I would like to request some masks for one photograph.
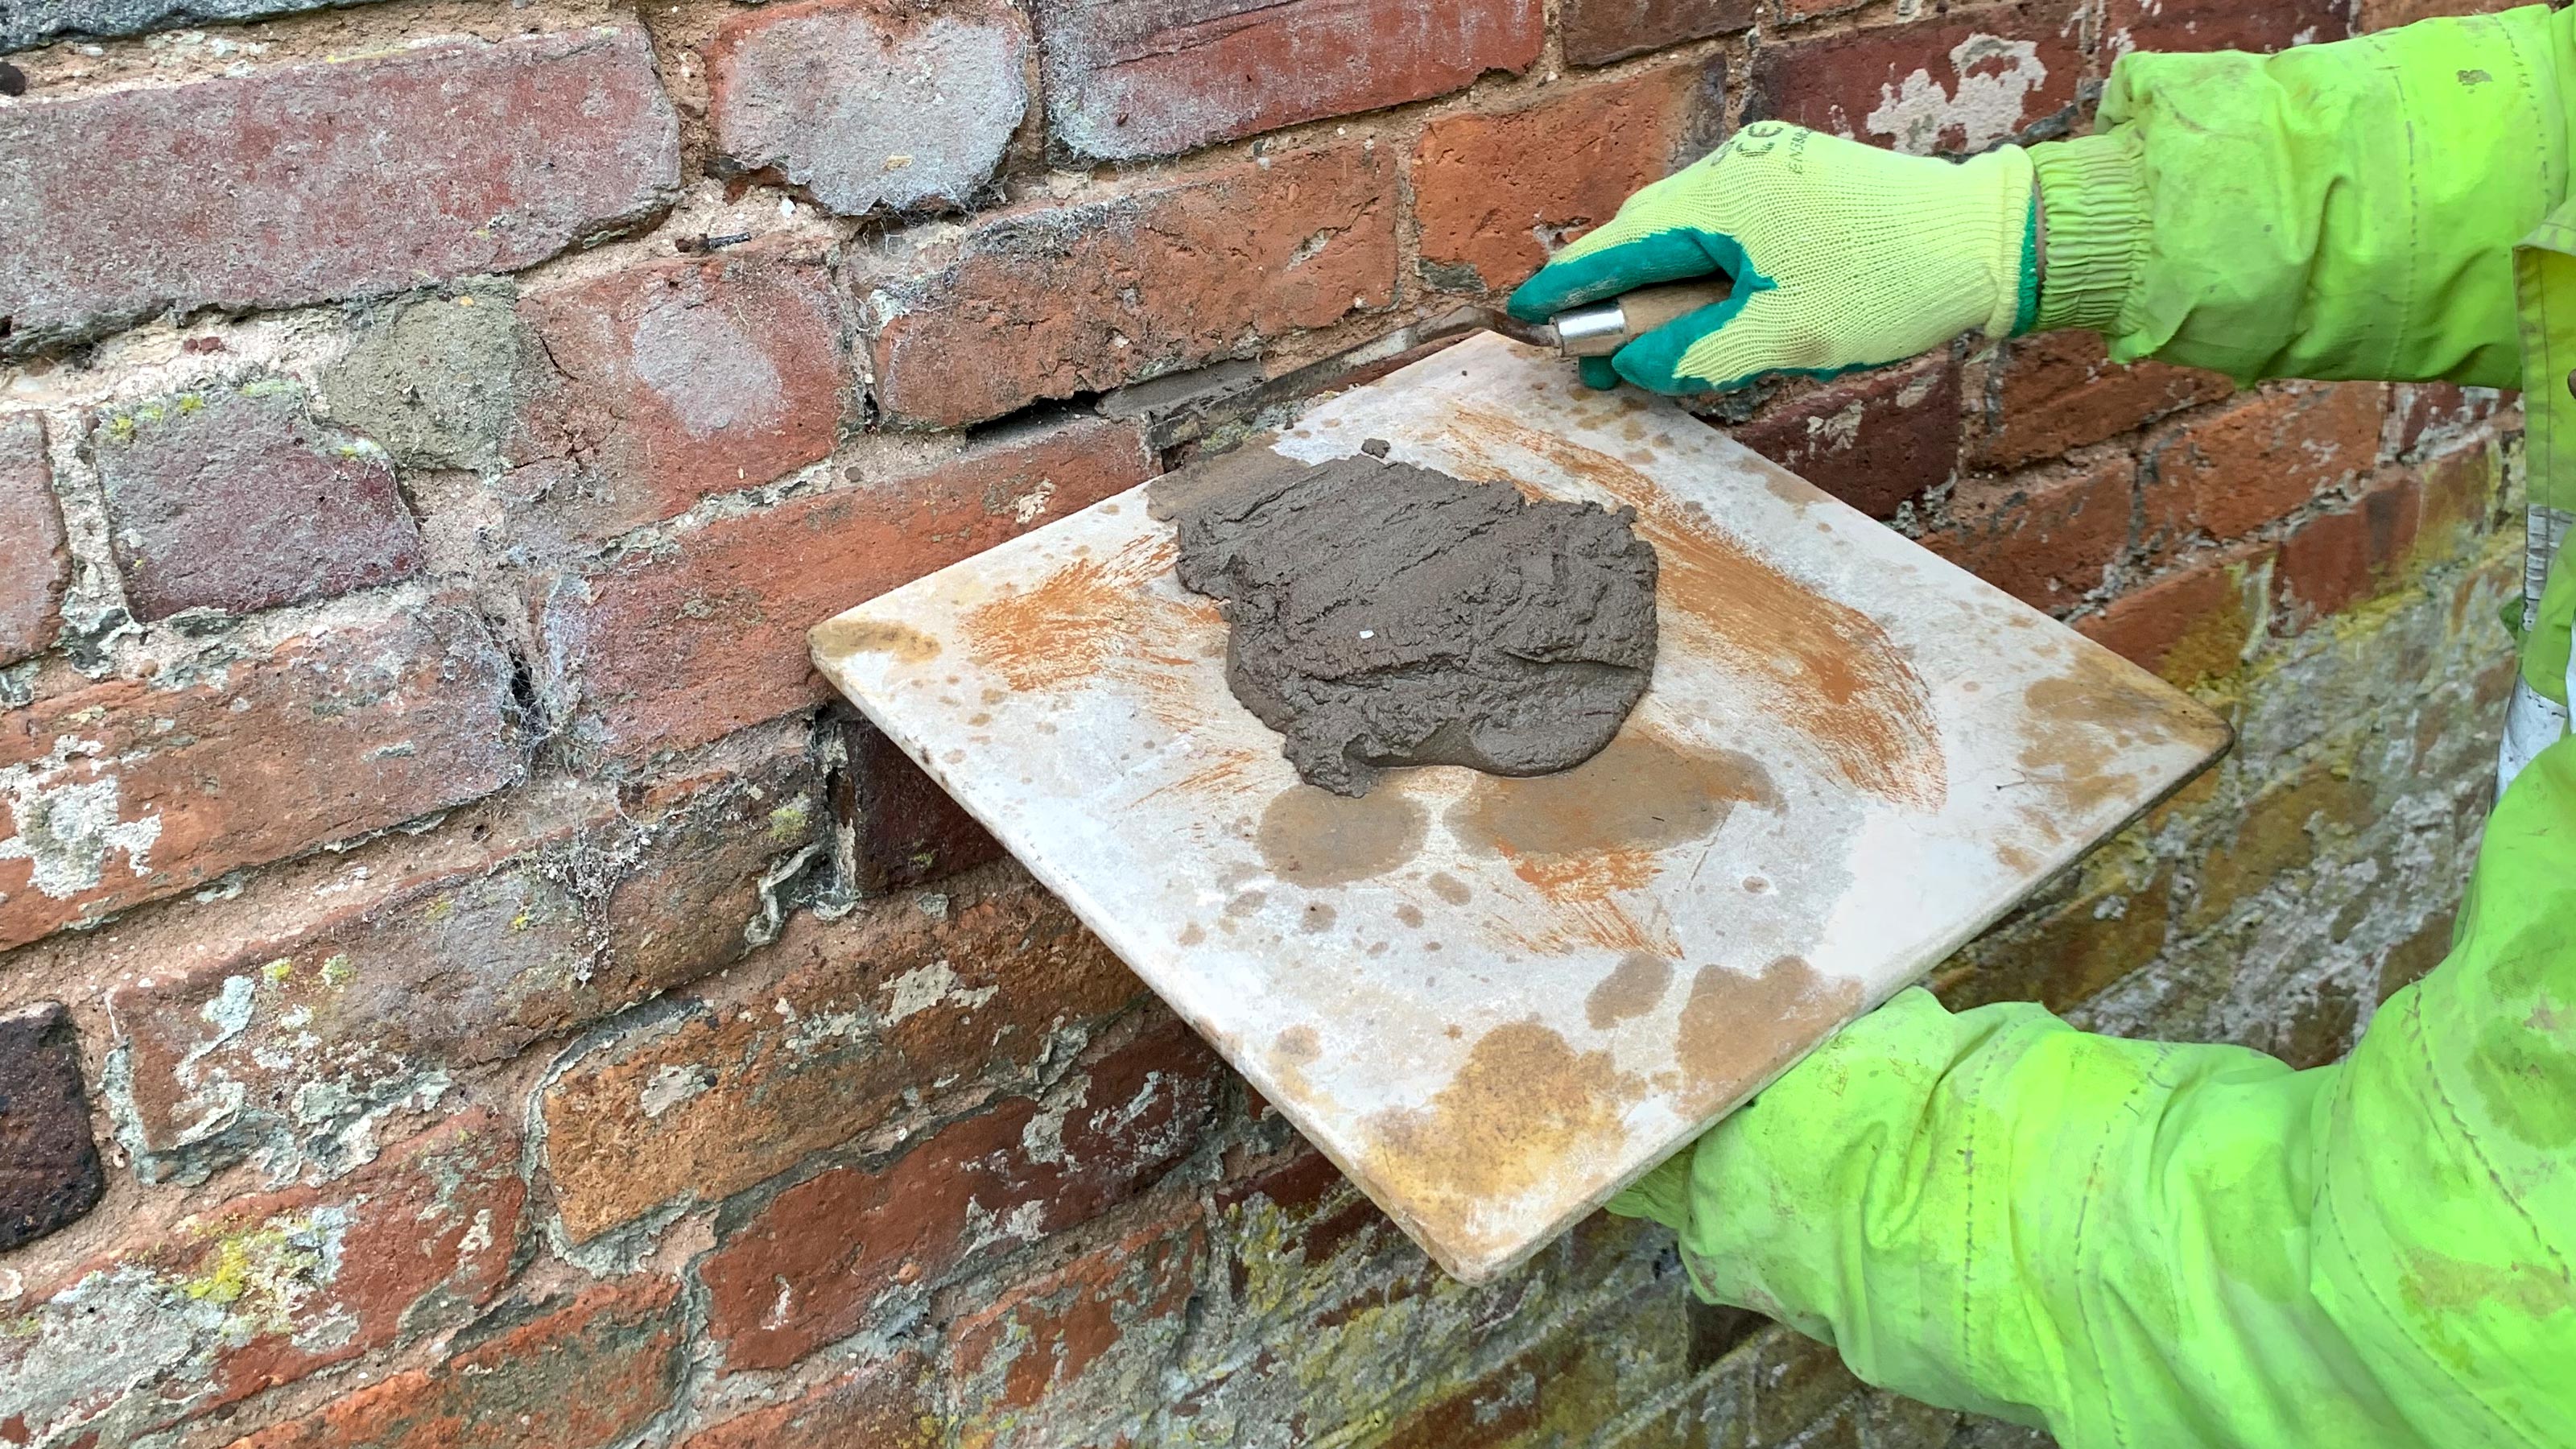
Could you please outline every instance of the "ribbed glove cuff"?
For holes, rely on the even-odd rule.
[[[2045,222],[2045,264],[2034,331],[2071,328],[2113,332],[2143,264],[2149,239],[2148,193],[2133,149],[2125,135],[2112,134],[2040,144],[2031,148]]]

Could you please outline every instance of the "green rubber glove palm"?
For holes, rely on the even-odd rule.
[[[1899,154],[1779,122],[1759,122],[1740,131],[1713,154],[1631,196],[1612,220],[1571,244],[1512,294],[1508,311],[1525,322],[1651,284],[1722,272],[1734,280],[1733,295],[1629,342],[1610,359],[1585,359],[1584,380],[1606,388],[1618,376],[1660,393],[1726,391],[1775,374],[1820,376],[1903,360],[1976,328],[1996,338],[2028,329],[2038,300],[2038,221],[2032,164],[2021,147],[2007,146],[1963,163]]]

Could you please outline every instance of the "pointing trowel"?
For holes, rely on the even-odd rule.
[[[1558,312],[1545,324],[1526,324],[1499,312],[1481,316],[1481,324],[1518,341],[1555,350],[1564,357],[1608,356],[1635,338],[1698,309],[1725,301],[1731,294],[1731,283],[1725,278],[1706,278],[1639,288],[1619,296]]]

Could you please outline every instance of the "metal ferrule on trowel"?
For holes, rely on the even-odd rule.
[[[1641,335],[1696,310],[1728,299],[1732,283],[1721,276],[1640,288],[1613,298],[1561,311],[1544,324],[1523,323],[1502,314],[1488,319],[1486,325],[1508,337],[1533,345],[1551,348],[1568,357],[1607,356]]]

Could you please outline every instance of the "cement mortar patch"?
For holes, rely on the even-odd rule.
[[[521,350],[528,344],[515,316],[516,287],[501,279],[478,279],[446,293],[397,301],[364,324],[346,353],[321,371],[324,415],[371,438],[405,468],[485,468],[498,466],[502,433],[521,403]]]

